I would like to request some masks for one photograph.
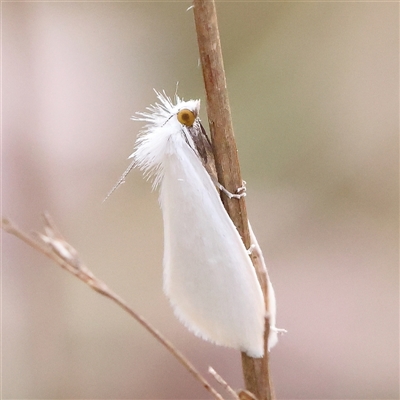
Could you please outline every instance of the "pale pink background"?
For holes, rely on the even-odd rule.
[[[289,330],[270,355],[273,378],[278,399],[393,399],[399,396],[398,168],[398,4],[394,3],[218,3],[219,20],[235,129],[243,175],[247,183],[248,214],[266,257],[278,300],[278,326]],[[180,96],[205,100],[192,14],[189,2],[104,2],[8,2],[2,4],[2,65],[3,213],[28,231],[41,229],[40,213],[47,209],[90,268],[176,344],[204,374],[210,364],[235,388],[243,387],[239,352],[213,346],[192,336],[176,320],[162,292],[162,223],[156,195],[138,171],[132,171],[126,182],[104,205],[101,201],[125,169],[140,125],[129,118],[155,100],[152,87],[173,94],[178,80]],[[127,399],[208,398],[208,393],[135,321],[71,276],[12,237],[3,234],[2,331],[2,395],[4,399],[119,398]],[[203,106],[202,119],[207,124]]]

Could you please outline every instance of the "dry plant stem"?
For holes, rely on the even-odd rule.
[[[126,304],[124,300],[110,289],[105,283],[95,277],[91,271],[81,262],[75,249],[68,243],[63,238],[54,224],[49,215],[44,215],[45,223],[45,230],[46,234],[37,234],[42,241],[41,243],[22,231],[13,223],[9,220],[2,218],[2,229],[20,239],[34,249],[42,253],[88,285],[93,289],[116,303],[138,322],[170,352],[213,396],[216,400],[223,400],[223,398],[207,381],[173,344],[167,339],[157,330]]]
[[[238,394],[240,400],[257,400],[257,398],[250,392],[246,390],[240,390]]]
[[[194,15],[200,56],[207,99],[207,112],[215,160],[219,182],[231,193],[235,193],[237,189],[243,185],[239,167],[238,155],[234,136],[224,70],[216,14],[214,2],[209,0],[194,0]],[[247,214],[244,199],[231,201],[223,194],[222,199],[228,212],[241,234],[247,249],[250,245],[250,241],[247,223]]]
[[[238,395],[228,384],[211,366],[210,368],[209,366],[208,371],[221,386],[231,395],[233,399],[238,400],[240,400]]]
[[[232,193],[242,186],[242,182],[235,139],[234,138],[221,48],[215,7],[214,0],[193,0],[193,9],[200,56],[207,99],[207,109],[214,155],[219,182]],[[259,400],[270,400],[274,397],[269,372],[269,356],[267,348],[269,325],[267,320],[265,332],[265,356],[260,359],[252,358],[242,352],[242,363],[246,389],[255,394]],[[238,230],[246,247],[250,248],[250,239],[246,207],[243,196],[240,200],[234,199],[229,199],[222,194],[222,200],[227,211]],[[257,274],[267,303],[267,287],[264,274]],[[251,256],[257,272],[261,270],[256,256]]]

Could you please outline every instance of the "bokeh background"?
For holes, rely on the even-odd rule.
[[[398,3],[270,2],[217,2],[217,7],[230,99],[243,176],[246,181],[248,214],[267,260],[278,303],[278,326],[289,330],[271,353],[271,369],[278,399],[394,399],[399,397],[398,147],[399,73],[399,7]],[[204,374],[210,364],[235,388],[243,387],[239,352],[210,345],[191,335],[175,318],[162,291],[162,219],[155,192],[136,170],[105,204],[101,201],[125,169],[140,125],[129,118],[155,101],[154,88],[174,94],[177,80],[181,97],[205,99],[193,19],[189,2],[6,2],[2,4],[2,125],[3,213],[25,230],[41,230],[41,211],[49,211],[70,243],[94,272],[178,346]],[[208,393],[142,328],[114,305],[14,238],[3,233],[2,334],[2,395],[4,399],[118,398],[123,399],[208,399]],[[207,127],[204,106],[201,117]]]

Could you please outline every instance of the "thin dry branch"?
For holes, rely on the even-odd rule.
[[[225,380],[211,367],[209,367],[208,371],[221,386],[236,400],[240,400],[239,396]]]
[[[227,90],[217,19],[215,5],[213,0],[193,0],[194,19],[196,27],[199,50],[207,99],[207,111],[217,172],[219,182],[232,193],[242,186],[242,182],[236,144],[234,136]],[[242,365],[246,388],[257,396],[258,400],[271,400],[273,396],[272,384],[269,371],[268,337],[270,327],[267,319],[264,336],[265,352],[264,358],[258,359],[252,358],[242,352]],[[238,230],[246,247],[250,248],[250,237],[245,203],[244,198],[231,200],[222,195],[222,200],[227,211]],[[259,257],[252,255],[252,259],[263,291],[267,310],[268,308],[268,299],[267,286],[265,274],[259,273],[262,269]]]
[[[192,375],[195,379],[199,381],[206,390],[210,392],[215,399],[220,400],[224,399],[208,382],[197,370],[185,356],[167,339],[156,329],[151,326],[145,319],[128,306],[126,302],[109,288],[105,283],[96,277],[85,265],[80,259],[77,252],[63,237],[48,214],[44,214],[44,229],[45,233],[35,233],[40,240],[40,242],[21,230],[12,222],[4,217],[2,220],[2,229],[18,238],[34,249],[42,253],[79,279],[88,285],[94,290],[108,298],[117,304],[131,316],[141,325],[177,359]]]

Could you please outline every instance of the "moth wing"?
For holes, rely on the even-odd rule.
[[[268,307],[267,311],[269,320],[270,327],[268,341],[268,351],[277,344],[278,340],[278,332],[283,332],[286,330],[276,328],[276,302],[275,293],[266,267],[266,263],[263,254],[253,230],[249,220],[249,227],[250,239],[260,260],[262,269],[265,274],[266,279],[267,283],[268,303]]]
[[[236,229],[225,210],[217,192],[209,176],[201,162],[190,147],[182,140],[173,151],[167,151],[163,161],[163,178],[161,182],[160,199],[164,222],[164,290],[170,301],[178,318],[196,335],[217,344],[242,350],[252,357],[262,357],[264,353],[264,343],[263,338],[265,318],[265,306],[262,292],[248,254]]]

